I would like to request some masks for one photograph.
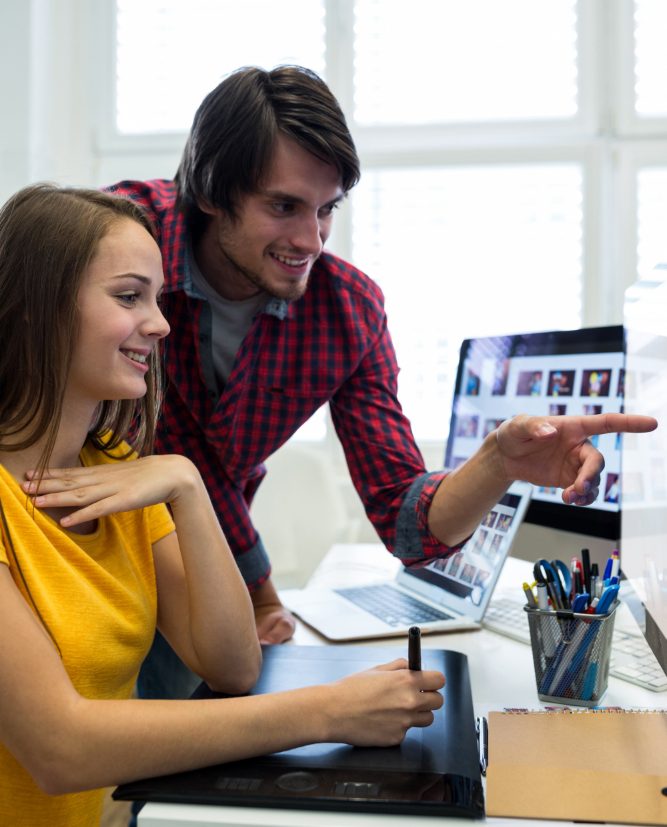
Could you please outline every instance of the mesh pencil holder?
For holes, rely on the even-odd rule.
[[[525,607],[528,618],[538,697],[543,701],[591,707],[598,705],[607,688],[615,614],[617,601],[608,613],[598,615],[565,611],[547,611]]]

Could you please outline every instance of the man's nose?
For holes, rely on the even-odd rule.
[[[290,243],[295,249],[317,257],[321,252],[326,239],[326,235],[323,222],[317,214],[305,216],[300,216],[297,224],[290,235]]]

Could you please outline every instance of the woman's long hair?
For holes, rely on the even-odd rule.
[[[59,187],[48,184],[36,184],[22,189],[7,201],[0,211],[0,451],[21,451],[46,437],[40,470],[46,468],[59,429],[66,386],[79,328],[78,294],[82,281],[103,237],[122,220],[135,220],[155,238],[154,230],[142,210],[130,200],[89,189]],[[156,348],[151,354],[146,379],[148,391],[141,399],[102,401],[90,427],[89,438],[97,447],[108,450],[129,437],[138,453],[148,453],[152,448],[161,392],[159,352]]]

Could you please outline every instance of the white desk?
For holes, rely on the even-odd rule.
[[[475,714],[481,715],[508,707],[537,709],[545,706],[537,697],[533,664],[530,647],[489,631],[478,631],[431,635],[423,638],[423,647],[454,649],[468,656]],[[413,817],[379,814],[340,813],[219,806],[161,804],[154,803],[145,805],[137,821],[141,827],[301,827],[403,827],[410,822],[427,827],[468,827],[481,822],[468,819],[437,817]],[[398,564],[380,545],[335,546],[311,578],[333,585],[346,585],[353,579],[355,583],[377,579],[379,573],[393,570]],[[603,705],[630,708],[662,709],[665,705],[665,693],[653,693],[611,677]],[[510,558],[505,565],[497,590],[518,589],[525,576],[517,576],[521,563]],[[295,644],[310,645],[326,643],[324,639],[300,623],[294,638]],[[492,825],[510,825],[526,827],[527,820],[488,818],[481,823]],[[539,821],[541,827],[563,827],[564,821]],[[396,646],[398,640],[372,641]]]

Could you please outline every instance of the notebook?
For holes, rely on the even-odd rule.
[[[510,711],[489,713],[488,729],[487,815],[531,819],[560,819],[571,821],[667,825],[667,711],[625,710],[613,707],[584,711]]]
[[[341,743],[317,744],[208,768],[124,784],[113,792],[114,799],[182,803],[414,815],[483,817],[484,802],[467,657],[456,651],[425,649],[421,652],[423,669],[438,669],[446,675],[446,699],[430,727],[409,729],[401,745],[387,748],[356,748]],[[263,647],[264,662],[261,677],[251,694],[288,690],[334,680],[389,661],[407,652],[407,646],[301,646],[289,644]],[[202,684],[195,697],[218,697]]]
[[[348,641],[404,635],[410,626],[419,625],[424,633],[478,629],[507,556],[530,501],[532,486],[527,483],[515,482],[501,499],[486,515],[473,535],[459,551],[447,559],[433,560],[422,566],[401,567],[392,580],[350,587],[330,589],[316,586],[281,591],[281,601],[304,622],[331,641]]]

